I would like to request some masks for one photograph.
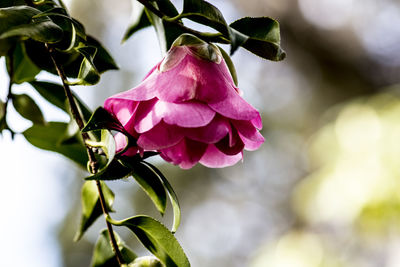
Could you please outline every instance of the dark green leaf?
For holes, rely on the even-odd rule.
[[[18,43],[14,49],[12,57],[6,57],[7,62],[7,66],[10,66],[11,64],[10,60],[13,59],[13,78],[12,76],[13,83],[19,84],[25,82],[34,80],[35,76],[40,72],[40,69],[34,65],[30,59],[26,55],[25,47],[23,43]],[[10,74],[9,68],[7,68],[9,73]]]
[[[1,0],[0,3],[0,8],[7,7],[15,6],[20,5],[24,5],[25,3],[25,1],[23,0]]]
[[[12,49],[15,45],[17,41],[15,40],[18,38],[8,38],[4,39],[0,39],[0,57],[3,56],[7,55],[9,53],[10,49]]]
[[[45,121],[42,113],[40,109],[35,102],[31,97],[25,94],[21,94],[19,95],[13,95],[13,105],[17,112],[22,116],[27,119],[32,121],[35,124],[45,124]]]
[[[64,136],[68,125],[67,123],[57,122],[48,122],[45,126],[41,125],[35,124],[30,128],[23,132],[24,137],[33,145],[39,148],[59,153],[71,159],[77,163],[82,167],[86,169],[87,162],[88,160],[87,156],[87,152],[83,144],[68,144],[68,145],[60,143],[60,138]]]
[[[229,25],[230,27],[244,35],[248,36],[248,39],[240,46],[242,46],[251,52],[263,58],[272,60],[276,61],[283,60],[286,56],[285,52],[281,49],[280,44],[280,35],[279,24],[277,21],[267,17],[263,17],[255,18],[246,17],[238,20]]]
[[[234,65],[230,57],[226,52],[226,51],[222,49],[222,48],[218,46],[219,50],[220,50],[223,57],[227,65],[233,80],[235,85],[238,86],[238,82],[236,70]]]
[[[102,107],[98,107],[92,115],[85,126],[82,130],[82,132],[87,132],[89,131],[105,129],[114,130],[124,133],[126,132],[121,123],[113,116],[106,110]]]
[[[86,181],[83,185],[81,193],[82,193],[81,198],[82,211],[80,227],[74,238],[75,242],[79,240],[90,226],[94,223],[97,218],[103,214],[99,197],[98,189],[95,181]],[[101,187],[105,198],[106,206],[107,211],[111,212],[114,199],[114,193],[109,189],[105,183],[101,182]]]
[[[65,94],[64,89],[61,85],[53,83],[40,81],[32,81],[30,83],[40,95],[52,104],[63,110],[69,114],[68,106],[67,108],[66,102],[67,100]],[[77,96],[73,92],[73,95],[80,110],[85,120],[88,120],[92,114],[92,113],[83,101]]]
[[[187,18],[194,21],[213,28],[221,33],[226,36],[229,36],[229,32],[227,24],[220,10],[211,4],[205,1],[201,0],[184,0],[184,5],[183,10],[179,17]]]
[[[41,12],[40,10],[26,6],[13,6],[15,7],[0,8],[0,39],[2,39],[17,36],[24,36],[42,42],[53,43],[61,40],[63,35],[63,30],[48,17],[32,18]]]
[[[53,52],[53,56],[59,64],[63,66],[66,76],[70,78],[77,78],[78,76],[80,67],[85,57],[75,49],[68,51],[60,51],[56,49]],[[35,64],[40,68],[57,75],[57,72],[47,50],[42,43],[36,42],[32,40],[26,40],[26,50],[28,55]],[[93,62],[98,72],[102,73],[108,70],[118,69],[117,65],[104,47],[95,39],[92,37],[88,36],[86,41],[80,38],[80,42],[87,46],[94,47],[98,50],[93,60]]]
[[[174,191],[172,187],[166,178],[158,168],[148,162],[144,161],[142,163],[150,167],[159,177],[163,183],[166,190],[167,190],[169,198],[171,202],[173,209],[174,216],[174,220],[173,224],[172,231],[174,234],[176,232],[180,224],[181,218],[181,212],[179,202],[177,196]]]
[[[146,9],[145,9],[149,20],[154,27],[156,31],[160,46],[163,51],[168,51],[172,44],[180,35],[184,33],[182,29],[174,23],[163,20]],[[174,17],[179,14],[174,5],[168,0],[161,0],[154,2],[154,6],[160,10],[165,14],[170,17]],[[180,23],[182,21],[177,21]]]
[[[164,215],[166,207],[166,192],[164,188],[163,184],[156,173],[152,171],[152,169],[145,165],[140,162],[135,163],[127,165],[133,169],[132,176],[137,182],[143,190],[149,197],[157,208],[161,215]]]
[[[96,56],[94,58],[93,62],[96,67],[96,68],[100,74],[108,70],[116,70],[118,69],[118,65],[116,64],[114,60],[109,53],[100,42],[93,37],[88,35],[86,40],[88,41],[84,42],[87,46],[91,46],[96,48],[97,50]]]
[[[171,232],[159,222],[150,217],[142,215],[138,215],[121,221],[115,221],[111,219],[107,219],[113,224],[119,226],[124,226],[130,229],[148,250],[152,253],[164,264],[169,267],[189,267],[190,264],[182,248]]]
[[[102,168],[102,171],[85,178],[85,180],[113,180],[122,179],[127,177],[131,175],[132,170],[129,168],[120,163],[116,158],[109,163],[106,167]]]
[[[94,252],[92,259],[91,267],[115,267],[120,265],[117,260],[111,244],[110,238],[107,229],[102,230],[98,239],[95,245]],[[121,239],[115,231],[114,233],[115,237],[124,262],[130,263],[136,259],[136,254],[129,248],[126,245]]]
[[[77,77],[77,81],[71,82],[68,83],[71,85],[93,85],[97,83],[100,79],[100,74],[97,69],[95,65],[93,60],[97,52],[97,48],[90,46],[86,46],[82,45],[76,48],[75,49],[84,57],[80,66],[79,72]]]
[[[128,39],[135,33],[140,30],[149,26],[151,26],[151,23],[148,18],[145,12],[144,11],[144,6],[135,0],[132,1],[132,3],[131,22],[128,28],[123,37],[122,42],[124,42]]]

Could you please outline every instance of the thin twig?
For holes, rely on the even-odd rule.
[[[58,64],[54,57],[52,48],[45,44],[47,50],[59,76],[61,78],[64,90],[70,106],[71,113],[79,128],[81,131],[84,127],[84,122],[81,114],[80,113],[71,90],[67,82],[67,78],[64,72],[62,67]],[[87,144],[86,146],[86,141],[90,139],[87,133],[81,133],[84,142],[87,150],[89,160],[90,172],[93,174],[97,173],[98,169],[98,164],[93,151]],[[123,258],[118,246],[111,223],[106,220],[106,223],[112,245],[117,260],[120,266],[124,263]],[[100,181],[96,181],[102,211],[105,217],[108,217],[109,215],[106,204]]]

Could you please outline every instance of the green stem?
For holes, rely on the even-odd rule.
[[[79,111],[71,90],[68,84],[67,78],[62,67],[57,62],[54,57],[52,48],[45,44],[46,48],[48,51],[51,59],[61,80],[63,85],[64,91],[68,100],[72,116],[81,130],[84,128],[84,122],[82,116]],[[93,174],[97,173],[98,169],[98,164],[93,151],[86,143],[87,140],[90,140],[88,133],[81,133],[87,150],[89,160],[90,172]],[[124,263],[123,258],[118,246],[111,223],[106,220],[106,223],[112,246],[115,253],[116,258],[120,266]],[[105,217],[110,217],[107,209],[103,191],[102,190],[100,181],[96,181],[96,184],[98,191],[102,211]]]

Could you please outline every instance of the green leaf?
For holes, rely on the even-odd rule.
[[[40,81],[32,81],[30,83],[37,92],[44,98],[52,104],[63,110],[68,113],[69,113],[68,107],[66,103],[67,99],[65,95],[64,89],[61,85],[53,83]],[[90,110],[86,105],[77,95],[73,93],[74,98],[85,120],[88,120],[92,114]]]
[[[151,12],[146,8],[145,11],[147,15],[149,20],[154,27],[156,31],[160,46],[163,52],[167,52],[177,37],[184,33],[182,29],[174,23],[163,20]],[[179,14],[174,5],[168,0],[160,0],[152,3],[153,5],[165,14],[170,17],[174,17]],[[177,21],[180,23],[182,21]]]
[[[82,132],[86,132],[96,130],[106,129],[120,131],[118,132],[126,133],[126,132],[121,123],[105,109],[102,107],[98,107],[92,115],[85,126],[82,130]]]
[[[17,44],[13,52],[12,58],[11,56],[6,57],[7,62],[7,66],[11,66],[10,60],[13,59],[13,78],[12,76],[13,83],[20,84],[24,82],[30,81],[34,80],[35,76],[40,72],[40,69],[34,65],[30,59],[26,55],[25,47],[23,43],[17,43]],[[10,73],[9,67],[7,68],[9,75]]]
[[[142,189],[149,197],[152,201],[162,216],[164,215],[166,208],[166,192],[163,184],[156,173],[152,171],[152,169],[145,165],[140,162],[137,162],[133,164],[128,164],[130,163],[123,162],[133,169],[132,175],[134,179],[135,179]]]
[[[2,39],[17,36],[22,36],[34,39],[40,42],[53,43],[61,40],[63,35],[63,30],[48,17],[32,18],[41,12],[40,10],[26,6],[13,6],[15,7],[0,8],[0,39]]]
[[[24,137],[33,145],[39,148],[59,153],[69,158],[78,164],[85,169],[88,161],[86,149],[82,143],[76,144],[61,144],[60,139],[65,134],[68,124],[60,122],[49,122],[45,125],[41,125],[35,124],[27,130],[23,132]]]
[[[107,229],[102,230],[98,239],[95,245],[93,257],[92,258],[91,267],[114,267],[119,265],[114,252],[112,248],[111,241]],[[130,263],[136,259],[136,254],[129,248],[125,244],[121,239],[115,231],[114,233],[115,237],[124,262]]]
[[[43,115],[40,109],[33,99],[29,96],[25,94],[22,94],[18,95],[13,95],[13,100],[12,102],[14,107],[19,114],[25,118],[32,121],[35,124],[39,124],[43,125],[46,123],[44,119]]]
[[[114,60],[109,53],[100,42],[93,37],[89,35],[87,36],[87,40],[88,41],[84,42],[87,46],[91,46],[96,48],[97,50],[96,56],[94,57],[93,62],[97,69],[99,73],[102,73],[108,70],[116,70],[118,69],[118,65],[116,64]]]
[[[167,190],[169,198],[171,202],[173,209],[174,216],[174,220],[173,224],[172,231],[174,234],[176,232],[180,224],[181,218],[181,212],[179,202],[177,196],[174,191],[172,187],[166,178],[158,168],[148,162],[144,161],[142,163],[150,167],[159,177],[163,183],[166,190]]]
[[[178,16],[181,18],[187,18],[191,20],[207,26],[211,27],[215,29],[224,35],[229,37],[229,31],[228,26],[220,10],[213,5],[205,1],[201,0],[184,0],[184,4],[182,13]]]
[[[93,61],[95,56],[97,52],[97,48],[95,47],[89,46],[85,46],[82,44],[76,48],[75,49],[84,57],[80,66],[79,72],[77,77],[77,81],[73,82],[69,82],[70,85],[93,85],[99,82],[100,78],[100,74],[97,69]]]
[[[229,25],[230,27],[244,35],[248,36],[248,39],[240,46],[242,46],[251,52],[263,58],[276,61],[279,61],[284,59],[286,55],[280,46],[280,36],[279,23],[275,20],[267,17],[263,17],[253,18],[247,17],[238,20]]]
[[[131,18],[130,17],[131,22],[123,37],[122,42],[124,42],[128,39],[135,33],[140,30],[149,26],[151,26],[151,23],[148,18],[144,10],[144,6],[135,0],[131,0],[132,5]]]
[[[115,221],[109,218],[108,219],[111,223],[117,226],[124,226],[130,229],[148,250],[152,253],[164,264],[169,267],[189,267],[190,264],[182,248],[172,233],[164,226],[159,222],[152,218],[144,215],[139,215],[120,221]]]
[[[83,235],[90,226],[94,223],[97,218],[103,214],[99,197],[98,188],[95,181],[86,181],[83,185],[81,193],[81,200],[82,210],[81,221],[80,226],[74,238],[75,242],[76,241],[80,240]],[[105,200],[106,208],[108,212],[112,212],[112,207],[114,200],[114,193],[109,189],[105,183],[101,182],[101,186]]]
[[[234,65],[230,57],[226,52],[225,50],[218,46],[219,49],[227,65],[233,80],[235,85],[238,86],[238,82],[236,70]]]
[[[114,159],[110,162],[108,162],[107,166],[102,168],[102,171],[92,175],[85,178],[85,180],[116,180],[125,178],[131,175],[132,170],[129,168],[120,163],[118,159]]]
[[[59,64],[63,66],[66,76],[70,78],[78,78],[79,70],[85,57],[76,49],[73,49],[69,51],[61,51],[56,48],[53,52],[53,56]],[[27,40],[25,45],[27,53],[31,60],[40,68],[57,75],[57,72],[47,50],[42,43],[31,40]],[[93,60],[93,62],[99,74],[109,70],[118,69],[118,67],[108,52],[97,40],[90,36],[87,36],[87,40],[83,40],[82,38],[78,38],[79,42],[84,44],[86,46],[94,47],[98,50]]]

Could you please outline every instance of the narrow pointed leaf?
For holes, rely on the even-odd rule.
[[[35,124],[39,124],[44,125],[45,121],[42,113],[40,109],[36,103],[31,97],[26,94],[21,94],[19,95],[13,95],[13,100],[12,102],[14,107],[19,114],[25,118],[31,121]]]
[[[36,75],[41,71],[26,55],[25,47],[23,43],[18,43],[12,53],[12,57],[7,56],[6,58],[7,62],[7,66],[11,66],[10,62],[11,58],[13,59],[13,78],[12,76],[13,83],[20,84],[24,82],[30,81],[34,80]],[[9,67],[7,69],[10,75]]]
[[[144,10],[144,6],[135,0],[131,0],[132,9],[131,14],[130,22],[131,20],[131,22],[123,37],[122,42],[124,42],[128,39],[135,33],[140,30],[149,26],[151,26],[151,23],[148,18]]]
[[[35,124],[27,130],[23,132],[24,137],[33,145],[37,147],[42,149],[56,152],[61,154],[69,158],[78,164],[85,169],[88,161],[86,148],[81,143],[75,144],[61,144],[60,139],[64,134],[68,126],[68,123],[56,122],[49,122],[45,125],[41,125]]]
[[[99,82],[100,78],[100,74],[96,67],[94,63],[94,58],[97,52],[97,48],[95,47],[87,46],[83,46],[81,47],[77,47],[76,50],[84,57],[80,66],[79,72],[78,75],[77,80],[73,82],[69,82],[70,85],[93,85]]]
[[[179,203],[177,196],[172,187],[166,178],[160,170],[150,163],[146,161],[141,162],[150,167],[159,177],[163,183],[165,188],[168,193],[169,198],[171,202],[173,210],[174,218],[172,229],[172,231],[174,234],[177,230],[180,224],[181,218],[181,211]]]
[[[238,86],[238,84],[237,73],[234,65],[230,57],[226,52],[225,50],[218,46],[219,50],[220,50],[223,57],[227,65],[233,80],[235,85]]]
[[[88,228],[94,223],[97,218],[103,214],[99,197],[98,190],[97,186],[95,181],[86,181],[83,185],[81,193],[81,203],[82,209],[81,222],[78,231],[75,236],[74,240],[77,241],[81,238]],[[112,207],[114,200],[114,193],[109,189],[105,183],[101,182],[101,186],[104,196],[106,204],[106,209],[110,212],[112,211]]]
[[[225,36],[229,36],[229,31],[228,26],[222,14],[218,8],[211,4],[206,1],[200,0],[184,0],[184,5],[183,10],[180,17],[184,17],[194,21],[213,28],[220,32]]]
[[[126,162],[122,162],[126,165],[132,168],[133,172],[132,173],[133,178],[135,179],[142,189],[149,197],[157,208],[161,215],[164,215],[166,207],[166,192],[162,183],[157,174],[152,171],[152,169],[145,165],[141,162],[137,162],[132,164]]]
[[[26,6],[13,6],[15,7],[0,8],[0,39],[18,36],[28,37],[41,42],[54,43],[61,40],[63,35],[63,30],[48,17],[32,18],[37,14],[41,13],[41,11],[32,7]]]
[[[115,253],[112,248],[111,241],[107,229],[102,230],[98,239],[95,245],[94,251],[91,264],[91,267],[109,267],[120,266],[116,258]],[[125,263],[130,263],[134,261],[137,257],[135,253],[129,248],[125,244],[116,232],[113,233],[115,237],[120,251],[123,259]]]
[[[30,83],[37,92],[44,98],[52,104],[63,110],[69,114],[68,106],[66,104],[67,100],[65,94],[64,89],[61,85],[49,82],[39,81],[32,81]],[[74,98],[85,120],[88,120],[92,114],[92,113],[86,105],[77,95],[73,93]]]
[[[150,217],[142,215],[138,215],[121,221],[114,221],[110,219],[108,220],[113,224],[119,226],[124,226],[130,229],[148,250],[152,253],[164,264],[169,267],[189,267],[190,264],[182,248],[174,236],[166,227],[156,220]]]

